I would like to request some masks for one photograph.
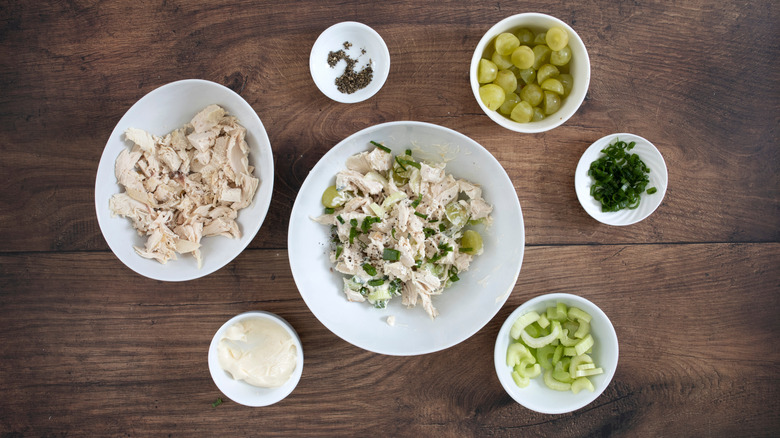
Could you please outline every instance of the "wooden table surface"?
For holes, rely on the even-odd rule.
[[[773,1],[561,1],[528,2],[392,1],[27,1],[10,0],[0,7],[0,436],[254,436],[258,435],[369,436],[769,436],[780,430],[779,384],[780,200],[778,133],[780,106],[780,4]],[[473,337],[447,350],[415,357],[391,357],[364,351],[336,337],[316,319],[301,298],[292,279],[286,249],[288,220],[296,194],[309,170],[328,149],[357,130],[396,119],[436,123],[470,136],[493,154],[511,177],[523,210],[527,237],[524,263],[511,297],[495,317]],[[202,279],[170,284],[145,278],[125,267],[109,249],[99,230],[94,207],[95,176],[102,150],[115,124],[135,101],[161,85],[184,78],[204,78],[233,88],[255,109],[266,126],[273,150],[276,174],[272,204],[262,228],[247,249],[225,267]],[[491,356],[497,331],[511,311],[532,297],[549,292],[573,292],[598,304],[614,323],[620,343],[620,360],[613,381],[595,402],[569,415],[543,415],[516,404],[499,385]],[[468,84],[468,66],[475,46],[486,30],[506,16],[533,11],[551,14],[571,24],[587,45],[592,66],[590,89],[581,109],[565,125],[540,135],[519,134],[499,127],[480,111]],[[288,398],[266,408],[248,408],[227,400],[210,379],[206,351],[216,329],[233,315],[259,308],[285,317],[299,333],[306,353],[302,381]],[[578,205],[572,175],[581,154],[594,140],[615,132],[633,132],[654,142],[668,165],[669,187],[662,205],[648,219],[626,228],[597,223]],[[361,104],[338,104],[317,91],[308,72],[309,50],[319,34],[333,23],[351,20],[368,24],[382,35],[393,57],[389,79],[377,95]]]

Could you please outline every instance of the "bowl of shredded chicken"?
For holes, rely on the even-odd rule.
[[[392,122],[371,127],[352,135],[327,152],[309,174],[299,192],[292,212],[288,236],[289,258],[296,285],[309,308],[326,327],[350,343],[377,353],[396,355],[423,354],[452,346],[470,337],[495,315],[514,287],[521,266],[524,247],[524,228],[521,210],[514,188],[502,166],[486,149],[464,135],[436,125],[418,122]]]
[[[202,80],[185,80],[166,85],[151,92],[132,107],[116,127],[104,151],[96,183],[96,208],[101,229],[110,247],[127,266],[147,277],[170,281],[182,281],[200,277],[222,267],[238,255],[257,233],[269,207],[273,178],[273,162],[269,142],[263,126],[253,109],[240,96],[220,85]]]

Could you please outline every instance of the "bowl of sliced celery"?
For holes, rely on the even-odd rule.
[[[619,351],[616,333],[608,317],[600,308],[587,299],[572,294],[556,293],[539,296],[528,301],[511,313],[500,330],[495,344],[494,361],[498,378],[504,388],[513,399],[527,408],[541,413],[556,414],[571,412],[581,408],[596,400],[611,382],[617,366]]]

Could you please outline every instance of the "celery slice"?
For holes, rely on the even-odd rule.
[[[572,320],[580,320],[590,324],[592,317],[588,313],[580,309],[575,307],[571,307],[568,311],[568,318]]]
[[[556,307],[557,315],[556,319],[562,322],[568,319],[568,311],[567,306],[563,303],[557,303]]]
[[[591,334],[589,334],[576,344],[574,348],[575,348],[577,355],[583,354],[594,345],[594,340]]]
[[[536,323],[529,324],[531,325],[526,326],[524,330],[530,334],[531,336],[536,337],[540,336],[541,332],[541,330],[537,325]]]
[[[537,350],[537,359],[542,368],[546,370],[550,370],[553,368],[553,364],[551,363],[551,359],[554,354],[555,347],[548,345]]]
[[[530,383],[530,378],[521,376],[519,374],[516,370],[512,372],[512,377],[514,381],[518,387],[523,388],[527,387]]]
[[[385,219],[386,210],[375,202],[372,202],[369,206],[371,209],[376,215],[378,217],[381,219]]]
[[[575,377],[584,377],[596,375],[601,374],[603,374],[603,369],[599,367],[599,368],[590,369],[586,370],[579,370],[575,372]]]
[[[571,356],[569,357],[577,356],[577,354],[575,348],[576,347],[565,347],[564,349],[564,353],[562,353],[566,356]]]
[[[538,313],[534,311],[532,311],[519,317],[514,323],[510,331],[510,336],[514,339],[518,339],[521,335],[521,334],[527,326],[537,321],[540,317]]]
[[[574,333],[574,337],[577,338],[581,339],[583,338],[590,333],[590,323],[584,320],[580,320],[580,324],[578,330]]]
[[[596,369],[595,364],[591,363],[585,363],[587,364],[582,364],[577,366],[577,371],[585,370],[590,369]]]
[[[553,356],[552,363],[557,365],[560,361],[563,354],[563,347],[562,345],[558,345],[555,349]]]
[[[541,328],[546,328],[549,326],[550,322],[545,313],[543,313],[540,317],[537,323]]]
[[[576,371],[578,371],[578,367],[582,364],[589,363],[593,363],[593,359],[586,354],[582,354],[584,355],[579,355],[572,358],[569,366],[570,376],[575,379],[576,375]]]
[[[587,377],[580,377],[576,379],[571,383],[571,389],[574,394],[576,394],[582,390],[587,389],[594,393],[595,389],[592,383]]]
[[[561,326],[559,321],[552,321],[552,330],[549,335],[537,338],[532,337],[525,331],[521,331],[521,337],[525,344],[531,347],[536,348],[540,348],[545,346],[549,344],[555,339],[559,337],[561,332]]]
[[[520,343],[513,343],[508,346],[507,352],[507,366],[513,367],[518,364],[525,359],[536,361],[534,357],[526,346]]]
[[[562,345],[566,347],[571,347],[575,346],[578,342],[581,342],[577,339],[573,339],[568,337],[569,331],[568,329],[564,329],[559,337],[559,339]]]
[[[565,383],[571,383],[574,379],[570,375],[569,371],[564,368],[562,363],[558,362],[555,366],[552,376],[555,380]]]
[[[554,379],[552,373],[554,372],[551,370],[547,370],[544,374],[543,378],[545,383],[548,388],[559,391],[567,391],[571,389],[571,384],[558,381]]]
[[[546,310],[546,316],[548,320],[555,320],[557,317],[557,311],[556,307],[548,307]]]
[[[541,374],[541,367],[538,363],[534,363],[524,360],[514,367],[514,371],[516,371],[520,376],[530,378],[535,378]]]

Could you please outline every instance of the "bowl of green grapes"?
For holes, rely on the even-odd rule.
[[[524,13],[505,18],[486,32],[475,49],[470,68],[470,81],[473,93],[482,110],[494,121],[505,128],[521,133],[537,133],[547,131],[561,125],[574,115],[584,100],[590,83],[590,64],[586,47],[577,33],[566,23],[554,17],[538,13]]]

